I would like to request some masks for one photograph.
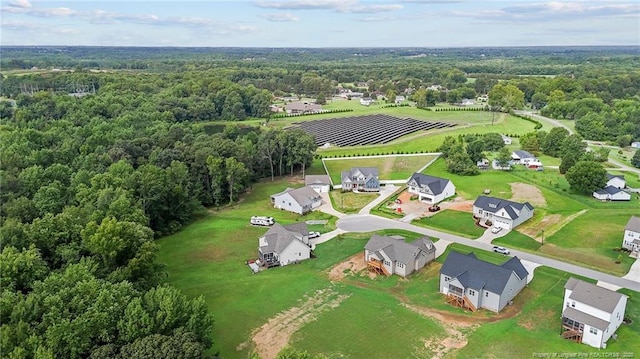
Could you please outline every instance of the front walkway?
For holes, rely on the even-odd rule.
[[[621,277],[636,282],[640,282],[640,259],[636,259],[634,263],[631,267],[628,273],[625,276]]]

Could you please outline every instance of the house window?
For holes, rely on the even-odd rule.
[[[398,261],[397,266],[400,268],[404,268],[404,264],[399,262]]]
[[[446,276],[445,277],[445,281],[447,282],[451,280],[451,278]]]
[[[391,264],[391,263],[385,260],[384,263],[385,265],[390,266]]]
[[[487,297],[489,297],[489,292],[485,292],[485,297],[489,298]]]
[[[571,303],[571,307],[574,308],[575,308],[575,303],[573,300]]]
[[[592,334],[596,334],[596,335],[598,334],[598,330],[596,328],[590,327],[590,333]]]
[[[469,290],[469,294],[472,296],[475,296],[475,291],[473,290]]]

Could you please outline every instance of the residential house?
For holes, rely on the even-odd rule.
[[[439,92],[440,91],[446,90],[443,86],[439,85],[431,85],[427,87],[426,90],[430,90]]]
[[[502,170],[510,170],[512,169],[511,165],[511,161],[505,165],[504,166],[500,165],[500,164],[497,160],[493,160],[492,163],[492,167],[493,169]]]
[[[565,285],[564,303],[562,314],[562,337],[597,348],[606,348],[606,342],[620,326],[623,321],[627,302],[627,296],[623,294],[574,278],[570,278]]]
[[[624,189],[626,186],[626,182],[624,176],[625,175],[615,175],[608,173],[607,174],[607,181],[606,186],[611,186],[620,189]]]
[[[304,101],[297,101],[295,102],[290,102],[285,105],[285,109],[286,113],[291,114],[305,114],[320,113],[324,111],[321,105]]]
[[[378,176],[378,169],[373,167],[355,167],[347,171],[343,171],[341,174],[342,191],[352,191],[352,190],[369,192],[374,191],[379,191],[380,187],[380,184]]]
[[[482,170],[486,170],[489,169],[489,164],[490,164],[488,159],[484,158],[482,160],[478,161],[477,161],[476,165],[477,164],[478,169]]]
[[[532,217],[534,212],[533,206],[528,202],[520,203],[498,198],[486,196],[479,196],[475,201],[473,205],[473,216],[481,223],[491,222],[492,226],[502,228],[507,230],[511,230]]]
[[[310,258],[311,250],[309,243],[307,224],[303,223],[297,223],[285,226],[275,222],[264,235],[259,238],[259,260],[265,265],[269,267],[276,266],[284,266],[290,264],[299,262]]]
[[[608,186],[604,188],[596,191],[592,194],[594,198],[604,201],[630,201],[631,195],[621,189],[612,186]]]
[[[624,235],[623,240],[622,247],[629,250],[633,252],[640,252],[640,217],[632,216],[625,227]]]
[[[405,101],[406,100],[405,96],[399,95],[397,95],[395,99],[395,103],[398,104],[399,104]]]
[[[359,100],[361,105],[368,106],[375,102],[375,100],[370,97],[362,97],[364,98],[360,98],[360,100]]]
[[[511,145],[512,143],[512,139],[510,137],[503,135],[501,135],[503,141],[505,145]]]
[[[475,100],[473,99],[462,99],[460,103],[461,106],[471,106],[475,104]]]
[[[632,148],[640,148],[640,142],[632,142],[631,145]]]
[[[529,163],[534,161],[538,159],[532,154],[526,151],[522,150],[518,150],[513,152],[511,156],[513,163],[518,164],[528,165]]]
[[[321,193],[328,193],[331,188],[331,181],[330,176],[326,175],[305,175],[305,186],[313,188],[316,192]]]
[[[305,214],[320,206],[322,202],[322,198],[319,193],[315,191],[312,187],[307,186],[295,189],[288,188],[284,191],[271,196],[271,200],[275,208],[281,209],[300,214]]]
[[[448,303],[473,311],[483,308],[496,312],[501,311],[526,286],[529,273],[517,257],[512,257],[502,264],[498,265],[483,261],[477,258],[474,253],[464,254],[455,251],[451,251],[442,266],[440,272],[440,292],[446,295]]]
[[[359,98],[363,97],[363,93],[361,92],[357,92],[348,91],[340,93],[340,96],[345,99]]]
[[[539,171],[543,170],[543,166],[541,162],[537,159],[533,159],[535,160],[528,162],[526,166],[527,166],[528,169],[539,170]]]
[[[417,195],[420,201],[432,204],[436,204],[447,198],[454,196],[456,189],[454,184],[448,179],[431,176],[419,173],[414,173],[408,181],[407,184],[409,193]]]
[[[476,99],[477,103],[478,102],[486,103],[488,100],[488,95],[484,94],[485,95],[478,96]]]
[[[410,243],[406,242],[403,237],[397,236],[383,236],[374,234],[365,246],[364,253],[365,262],[367,263],[369,270],[380,274],[389,275],[396,274],[404,277],[420,269],[435,259],[435,253],[436,249],[432,241],[427,237],[420,238]]]

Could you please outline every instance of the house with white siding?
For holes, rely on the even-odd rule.
[[[612,175],[614,174],[607,173],[607,180],[606,187],[611,186],[620,189],[624,189],[626,186],[626,181],[623,175]]]
[[[593,192],[592,195],[595,198],[604,201],[630,201],[631,197],[631,194],[626,192],[619,188],[612,186],[607,186],[607,187]]]
[[[606,341],[612,337],[623,321],[628,296],[575,278],[570,278],[565,285],[565,290],[562,317],[562,337],[597,348],[606,348]]]
[[[518,150],[513,152],[511,156],[513,164],[517,164],[528,165],[529,163],[537,160],[535,156],[527,151],[522,150]]]
[[[401,236],[383,236],[374,234],[364,247],[364,258],[370,271],[388,276],[395,274],[405,277],[410,274],[422,268],[428,263],[435,259],[435,253],[436,249],[432,241],[427,237],[421,238],[409,243]]]
[[[528,202],[520,203],[498,198],[485,196],[479,196],[475,201],[473,205],[473,216],[482,224],[487,224],[489,221],[493,227],[499,227],[507,230],[511,230],[532,217],[534,213],[534,207]]]
[[[446,301],[452,305],[473,311],[483,308],[495,312],[499,312],[514,299],[517,294],[526,286],[529,273],[516,256],[499,265],[483,261],[477,258],[474,253],[464,254],[451,250],[440,270],[440,292],[446,296]]]
[[[271,200],[275,208],[285,210],[302,215],[307,213],[318,207],[322,204],[322,196],[311,187],[306,186],[295,189],[288,188],[284,191],[271,196]]]
[[[261,263],[269,267],[276,266],[283,266],[299,262],[310,258],[311,252],[311,248],[309,244],[308,231],[306,223],[296,223],[285,226],[275,222],[264,235],[259,238],[259,259]]]
[[[625,227],[623,240],[622,243],[622,247],[633,252],[640,252],[640,217],[632,216]]]
[[[326,175],[305,175],[305,186],[313,188],[316,192],[321,193],[328,193],[331,188],[331,181],[330,176]]]
[[[456,192],[455,185],[450,180],[443,178],[431,176],[420,173],[414,173],[407,182],[407,191],[412,194],[417,195],[420,201],[432,204],[436,204],[447,198],[454,196]]]

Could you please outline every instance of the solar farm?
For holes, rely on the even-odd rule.
[[[369,115],[319,120],[304,122],[294,123],[293,126],[301,128],[305,131],[315,136],[317,145],[321,146],[327,143],[338,146],[355,146],[387,143],[405,135],[421,130],[433,130],[445,128],[454,127],[455,124],[440,122],[430,122],[418,120],[410,118],[402,118],[381,114]]]

